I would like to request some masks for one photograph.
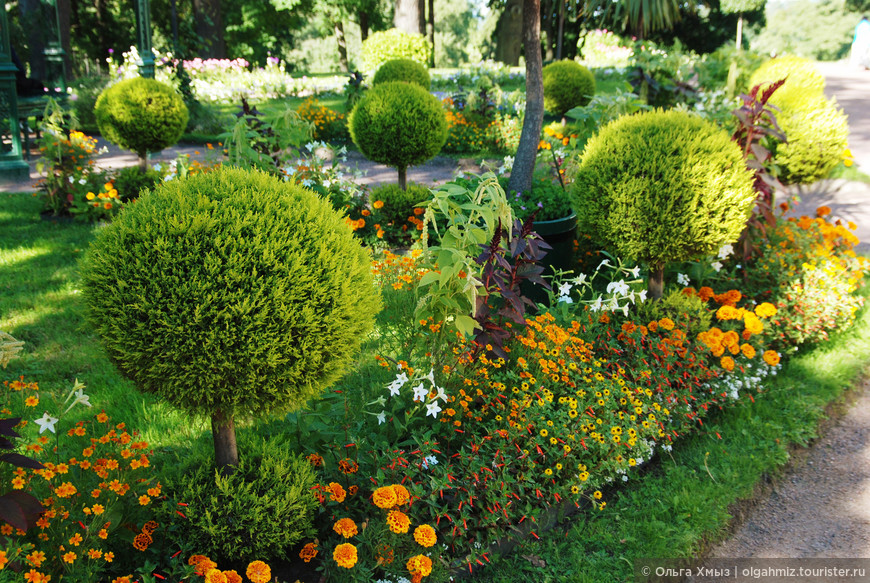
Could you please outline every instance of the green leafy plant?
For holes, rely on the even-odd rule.
[[[149,168],[144,173],[137,168],[128,167],[120,170],[113,178],[114,187],[117,191],[119,196],[122,201],[127,202],[138,198],[142,190],[149,190],[154,188],[163,182],[163,174],[157,170]]]
[[[175,144],[181,136],[187,124],[188,118],[188,111],[180,95],[170,86],[152,79],[139,77],[119,82],[103,91],[97,100],[95,110],[98,125],[103,136],[109,141],[123,148],[131,150],[139,156],[139,166],[144,171],[147,166],[147,156],[149,152],[156,152]]]
[[[564,116],[566,112],[573,108],[587,105],[594,95],[596,86],[594,76],[587,68],[572,60],[565,60],[552,63],[544,67],[542,72],[544,92],[544,103],[546,110],[558,116]]]
[[[425,36],[418,34],[409,34],[394,28],[384,31],[380,31],[370,34],[362,44],[361,53],[361,60],[365,71],[375,71],[384,63],[393,59],[411,59],[424,66],[428,66],[432,48]]]
[[[211,417],[218,466],[237,466],[234,417],[296,408],[341,376],[371,326],[380,304],[369,268],[369,255],[353,237],[341,214],[311,191],[260,172],[224,168],[169,182],[142,198],[118,220],[98,233],[81,268],[90,320],[117,369],[144,392],[154,393],[187,412]]]
[[[375,86],[382,83],[394,81],[402,81],[411,83],[415,83],[427,90],[430,88],[431,81],[427,68],[417,61],[410,59],[392,59],[385,62],[379,67],[372,80],[372,85]]]
[[[632,55],[631,64],[626,76],[635,93],[648,105],[656,107],[672,107],[680,103],[692,104],[697,98],[697,80],[694,70],[695,57],[683,51],[681,44],[677,41],[673,47],[667,50],[661,48],[649,41],[636,41]]]
[[[186,520],[180,521],[174,515],[176,505],[163,505],[162,522],[173,521],[178,528],[172,532],[172,537],[213,558],[230,561],[235,564],[257,559],[286,559],[289,551],[301,539],[312,534],[312,523],[317,501],[310,491],[315,481],[315,474],[310,464],[283,443],[255,438],[252,443],[241,443],[243,456],[235,473],[226,477],[208,460],[197,458],[185,460],[186,471],[180,472],[166,484],[166,494],[185,505]]]
[[[670,262],[703,257],[712,254],[724,244],[736,240],[744,226],[755,199],[752,183],[752,174],[747,171],[740,149],[723,130],[700,118],[682,112],[657,110],[620,119],[606,126],[588,142],[571,188],[581,227],[622,256],[650,264],[650,293],[654,298],[662,297],[663,267]]]
[[[443,110],[437,98],[418,85],[399,82],[389,82],[375,86],[363,98],[351,114],[350,129],[352,139],[363,154],[371,160],[397,168],[401,187],[406,188],[406,171],[408,167],[422,163],[434,156],[440,151],[447,138],[447,124]]]

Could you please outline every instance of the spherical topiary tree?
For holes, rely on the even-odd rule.
[[[95,108],[96,119],[101,133],[109,142],[134,152],[139,156],[139,165],[143,172],[147,167],[147,152],[156,152],[175,144],[180,138],[187,124],[188,118],[188,111],[180,95],[170,86],[152,79],[138,77],[122,81],[105,89],[98,97]]]
[[[432,50],[432,46],[424,35],[408,33],[394,28],[384,31],[380,31],[370,34],[362,44],[361,49],[361,60],[364,71],[376,71],[382,63],[392,59],[404,58],[411,59],[425,66],[429,63]]]
[[[781,171],[780,180],[786,184],[810,184],[827,177],[832,170],[841,162],[842,155],[848,144],[849,127],[847,117],[834,101],[828,100],[821,94],[790,92],[784,96],[774,95],[772,101],[781,111],[776,114],[778,123],[788,141],[775,145],[774,159]]]
[[[258,171],[225,168],[164,184],[141,198],[96,235],[81,268],[88,317],[115,366],[143,392],[152,393],[186,411],[211,417],[217,464],[226,470],[237,465],[234,417],[296,408],[339,377],[373,324],[380,300],[373,286],[369,255],[357,242],[341,214],[313,192]]]
[[[562,117],[568,111],[573,108],[587,105],[595,93],[596,84],[593,74],[584,66],[572,60],[561,60],[548,65],[542,69],[545,110]]]
[[[735,241],[742,231],[755,200],[752,175],[746,168],[740,149],[724,130],[701,118],[684,112],[655,110],[651,112],[622,117],[604,127],[587,143],[571,188],[581,228],[622,256],[648,263],[651,273],[649,287],[652,297],[661,297],[663,285],[663,267],[670,262],[699,259],[714,253],[724,244]]]
[[[419,85],[428,91],[431,84],[430,76],[427,68],[418,62],[411,59],[392,59],[382,64],[378,69],[372,81],[372,85],[376,85],[393,81],[403,81]]]
[[[397,168],[401,188],[406,189],[406,172],[408,167],[422,163],[436,155],[445,143],[448,131],[445,113],[436,97],[418,85],[400,82],[388,82],[373,87],[356,106],[350,116],[349,128],[353,141],[364,155],[371,160]]]
[[[767,61],[754,71],[750,79],[750,88],[760,84],[764,87],[782,79],[786,79],[786,83],[775,92],[772,101],[785,98],[791,94],[805,94],[822,95],[825,87],[825,79],[812,62],[804,58],[792,55],[784,55]]]

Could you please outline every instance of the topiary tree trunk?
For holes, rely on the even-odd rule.
[[[648,289],[651,299],[658,300],[663,296],[664,282],[664,266],[650,265],[650,273],[648,285]]]
[[[526,108],[521,137],[511,174],[508,191],[527,192],[531,190],[534,167],[543,124],[544,102],[542,71],[542,59],[540,47],[540,0],[525,0],[523,4],[523,43],[525,48],[526,66]]]
[[[407,168],[403,166],[397,167],[398,173],[398,183],[402,190],[405,191],[407,190]]]
[[[238,451],[233,417],[231,413],[226,413],[219,409],[212,414],[211,420],[216,464],[223,475],[229,475],[234,473],[239,461]]]

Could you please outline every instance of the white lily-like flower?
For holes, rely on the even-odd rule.
[[[388,386],[391,396],[398,396],[401,388],[409,379],[405,373],[399,373],[394,381],[391,382]]]
[[[688,275],[682,273],[678,273],[677,277],[677,281],[680,285],[687,286],[690,284],[690,279]]]
[[[581,272],[578,276],[573,279],[568,281],[570,281],[575,285],[579,286],[585,283],[587,278],[586,274],[582,273]]]
[[[722,269],[723,265],[721,262],[717,261],[711,264],[711,267],[717,272],[718,272]]]
[[[730,244],[726,244],[721,247],[718,253],[718,257],[721,259],[725,259],[733,253],[733,246]]]
[[[417,385],[417,386],[413,388],[414,397],[414,401],[423,401],[428,394],[428,390],[426,389],[422,383]]]
[[[385,410],[376,415],[378,422],[379,425],[385,423],[386,419],[386,412]]]
[[[433,386],[435,385],[434,372],[434,368],[430,368],[430,370],[428,374],[427,374],[425,378],[428,379]]]
[[[437,418],[437,414],[442,410],[438,404],[437,400],[427,403],[427,411],[426,415],[429,416],[430,414],[433,418]]]
[[[562,303],[570,304],[574,303],[574,300],[569,296],[559,296],[557,302]]]
[[[596,271],[599,269],[603,266],[610,266],[610,261],[607,259],[606,259],[602,261],[596,269]]]
[[[629,270],[629,271],[632,275],[633,278],[638,278],[640,274],[640,268],[639,266],[635,266],[635,267]]]
[[[84,393],[85,385],[81,383],[76,379],[74,382],[74,386],[64,402],[65,403],[71,399],[73,399],[72,403],[67,407],[64,413],[68,412],[71,408],[80,403],[88,407],[92,406],[89,401],[89,396]]]
[[[436,394],[437,392],[435,399],[441,398],[445,403],[449,400],[445,392],[443,387],[435,387],[436,389]]]
[[[51,417],[46,411],[41,419],[36,419],[34,422],[40,427],[39,434],[43,433],[45,430],[49,430],[50,432],[55,433],[55,424],[60,420],[57,418]]]
[[[638,292],[638,296],[639,300],[638,303],[642,303],[642,302],[646,301],[647,297],[648,290],[645,289]]]
[[[602,303],[602,299],[599,295],[596,299],[590,306],[590,308],[593,312],[602,310],[603,306]]]
[[[617,294],[618,295],[623,296],[627,295],[630,289],[628,285],[623,279],[619,281],[615,281],[608,284],[606,289],[607,293]]]
[[[559,295],[562,296],[568,296],[573,286],[568,282],[563,282],[559,287]]]

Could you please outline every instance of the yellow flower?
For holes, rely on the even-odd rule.
[[[341,518],[333,525],[333,530],[345,538],[349,538],[358,534],[357,526],[353,520],[349,518]]]
[[[391,531],[397,534],[403,534],[408,532],[410,525],[410,519],[405,513],[395,510],[391,510],[388,515],[387,522]]]
[[[247,568],[246,573],[247,577],[251,580],[252,583],[268,583],[271,579],[271,569],[265,562],[257,560],[250,563]]]
[[[344,543],[336,546],[333,553],[333,558],[339,566],[349,569],[353,568],[357,562],[358,559],[357,548],[353,545],[349,543]]]
[[[778,353],[772,350],[766,350],[763,355],[763,360],[771,366],[775,366],[780,362],[780,357]]]
[[[96,197],[95,196],[93,192],[88,192],[86,195],[86,199],[88,200],[92,200]]]
[[[421,554],[410,558],[405,565],[412,575],[420,574],[422,576],[428,576],[432,570],[432,562],[430,558]]]
[[[416,542],[424,547],[432,547],[437,541],[437,535],[435,530],[429,525],[424,524],[417,527],[415,530],[413,535]]]
[[[380,508],[385,509],[391,508],[397,504],[397,495],[394,489],[390,486],[386,486],[377,489],[373,494],[373,503]]]

